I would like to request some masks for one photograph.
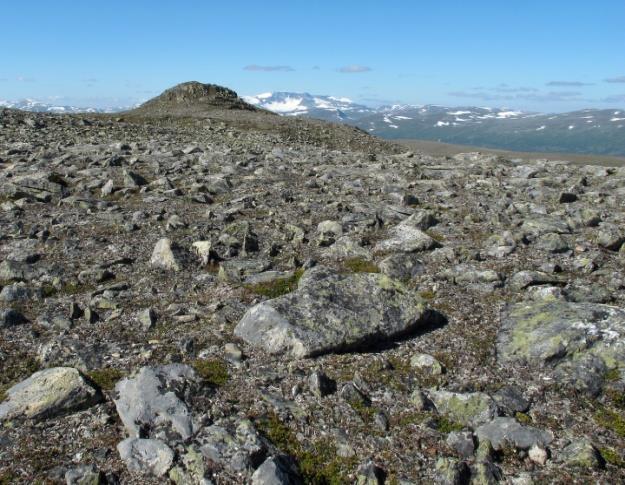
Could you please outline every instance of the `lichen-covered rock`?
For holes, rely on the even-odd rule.
[[[65,474],[65,481],[67,485],[105,485],[107,482],[104,474],[93,465],[82,465],[68,470]]]
[[[129,435],[136,438],[140,437],[161,438],[167,440],[186,440],[191,437],[196,428],[189,406],[181,398],[189,388],[199,383],[199,379],[192,367],[181,364],[172,364],[156,367],[143,367],[132,377],[123,379],[116,384],[115,389],[117,396],[114,401],[119,415]]]
[[[432,375],[441,375],[444,370],[443,365],[434,357],[428,354],[422,353],[417,353],[411,357],[410,362],[411,367],[419,371]]]
[[[479,440],[488,440],[492,445],[495,450],[499,450],[508,445],[525,451],[535,445],[547,446],[553,439],[553,435],[550,431],[522,425],[513,418],[503,417],[497,417],[491,421],[476,428],[476,434]]]
[[[381,241],[374,246],[374,253],[408,252],[407,253],[424,251],[438,247],[439,243],[423,231],[414,227],[400,224],[389,231],[389,238]]]
[[[604,463],[603,459],[594,445],[587,439],[579,439],[573,441],[562,450],[558,456],[559,460],[569,466],[576,467],[587,468],[591,469],[601,467]]]
[[[454,421],[467,426],[476,426],[490,421],[497,415],[498,409],[494,400],[487,394],[479,392],[471,393],[458,393],[446,391],[431,391],[429,395],[438,412],[447,416]]]
[[[261,303],[248,310],[235,329],[235,334],[250,344],[275,354],[287,354],[295,358],[300,358],[344,349],[399,336],[424,324],[431,316],[417,295],[400,283],[380,274],[337,274],[327,268],[317,267],[306,272],[301,279],[297,290],[287,295]]]
[[[435,465],[436,469],[436,483],[442,485],[460,485],[464,483],[467,483],[470,476],[470,470],[466,463],[453,458],[442,457],[437,460]]]
[[[267,458],[256,470],[251,477],[251,485],[300,485],[303,483],[298,474],[296,468],[291,459],[285,456],[279,456]]]
[[[251,473],[265,458],[267,450],[253,424],[248,420],[224,420],[202,429],[196,437],[196,441],[203,456],[211,461],[227,468],[234,473]]]
[[[118,444],[117,448],[121,459],[131,471],[148,474],[158,477],[165,475],[172,465],[174,457],[174,452],[164,443],[158,440],[134,438],[131,437],[124,440]]]
[[[34,419],[44,419],[84,409],[102,400],[102,395],[77,369],[66,367],[57,367],[36,372],[27,379],[6,390],[6,400],[0,404],[0,421],[22,417]]]
[[[516,363],[538,367],[557,368],[566,375],[573,376],[571,382],[583,384],[574,386],[595,394],[600,386],[602,375],[608,370],[619,368],[625,365],[625,311],[614,306],[586,303],[576,303],[557,300],[526,302],[507,306],[501,313],[501,325],[497,340],[497,350],[499,362],[505,364]],[[594,365],[589,365],[589,361],[594,361]]]

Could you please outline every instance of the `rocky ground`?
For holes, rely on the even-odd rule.
[[[409,152],[346,127],[277,117],[245,109],[203,116],[167,118],[132,112],[120,118],[42,115],[3,110],[0,119],[0,483],[250,483],[254,484],[567,483],[616,483],[625,481],[625,276],[625,169],[506,159],[474,153],[442,158]]]

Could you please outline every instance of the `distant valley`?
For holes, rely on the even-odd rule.
[[[457,107],[447,107],[435,105],[396,105],[373,108],[355,103],[346,98],[295,93],[277,92],[243,97],[251,104],[288,116],[305,116],[354,125],[370,133],[389,139],[416,139],[528,152],[560,152],[607,155],[625,155],[625,110],[611,109],[590,109],[566,113],[544,114],[505,109],[467,106]]]

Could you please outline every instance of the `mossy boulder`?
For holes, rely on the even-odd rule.
[[[235,334],[253,346],[262,348],[271,354],[286,354],[294,358],[301,358],[341,350],[348,349],[396,337],[424,325],[436,315],[426,310],[424,303],[414,291],[384,275],[373,273],[340,274],[322,266],[310,270],[303,275],[295,292],[260,303],[248,310],[235,329]]]
[[[623,368],[625,364],[625,310],[612,306],[589,303],[577,303],[555,300],[545,300],[519,303],[507,306],[501,313],[501,325],[497,340],[498,361],[503,364],[520,364],[532,367],[552,369],[558,378],[574,388],[595,395],[600,392],[604,375],[610,371]]]

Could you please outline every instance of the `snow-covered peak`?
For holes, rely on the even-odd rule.
[[[371,108],[355,103],[351,99],[344,97],[321,95],[315,95],[307,93],[270,92],[242,97],[245,101],[253,105],[287,116],[293,116],[306,115],[312,117],[331,120],[345,120],[354,119],[365,113],[376,112]]]

